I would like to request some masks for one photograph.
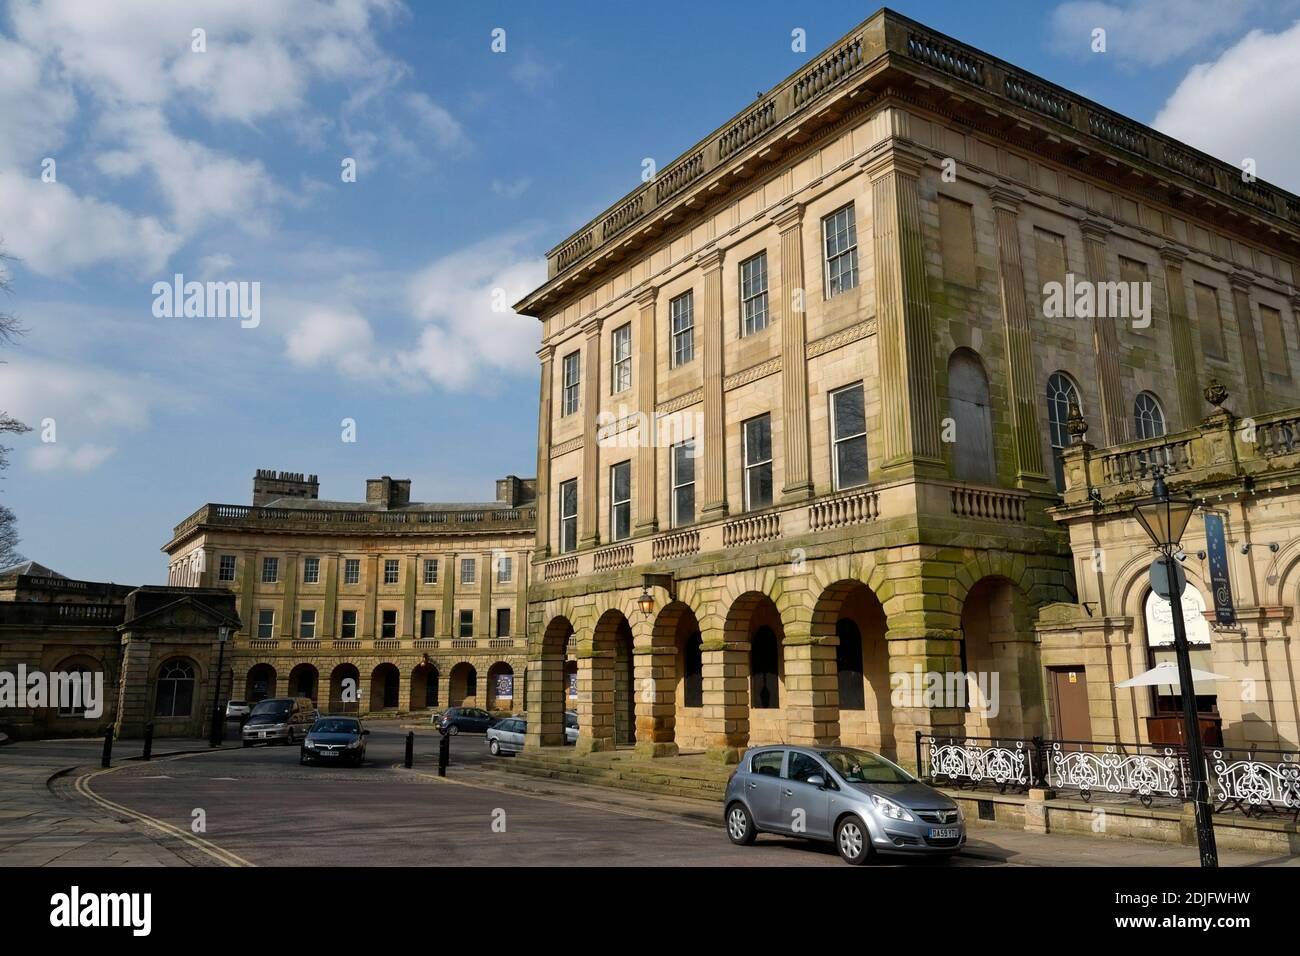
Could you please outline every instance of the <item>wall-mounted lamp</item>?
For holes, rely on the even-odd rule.
[[[637,600],[638,605],[643,614],[647,617],[654,613],[656,601],[650,590],[655,587],[663,587],[668,593],[670,600],[676,600],[676,585],[675,578],[670,574],[647,574],[643,575],[643,592]]]

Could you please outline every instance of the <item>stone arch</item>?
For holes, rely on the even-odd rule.
[[[97,655],[84,651],[80,651],[70,654],[64,653],[57,661],[42,668],[49,673],[72,674],[89,674],[93,683],[95,674],[99,674],[103,683],[101,702],[103,710],[100,719],[109,720],[116,703],[116,686],[106,662]],[[84,677],[77,682],[75,692],[78,696],[72,701],[55,701],[52,686],[50,704],[45,710],[45,721],[47,725],[52,720],[67,720],[81,732],[93,732],[94,725],[86,719],[86,703]]]
[[[359,669],[356,664],[350,661],[341,661],[331,670],[330,683],[329,707],[330,713],[343,714],[355,714],[360,711],[361,689],[361,678]]]
[[[178,654],[163,658],[152,667],[149,684],[150,688],[150,702],[149,713],[155,717],[185,719],[202,717],[203,709],[211,704],[210,700],[205,700],[199,688],[208,687],[208,675],[197,661],[188,655]],[[188,689],[181,686],[187,680],[179,676],[177,667],[188,669]]]
[[[461,660],[451,667],[448,677],[448,705],[458,707],[462,706],[473,707],[480,706],[482,689],[477,667],[471,661]]]
[[[826,677],[826,687],[814,687],[815,701],[822,724],[834,718],[838,725],[837,736],[843,744],[875,750],[892,757],[897,753],[891,695],[887,619],[883,603],[869,585],[856,578],[844,578],[822,587],[814,608],[812,636],[820,667],[814,669],[814,676]],[[824,667],[829,673],[817,675]]]
[[[370,680],[370,703],[369,710],[373,712],[397,710],[400,706],[401,674],[397,666],[390,662],[382,662],[373,668]]]
[[[631,623],[623,612],[615,607],[602,612],[593,629],[590,647],[581,649],[578,662],[579,702],[579,746],[587,750],[607,750],[616,746],[635,743],[635,706],[636,694],[633,651],[634,641]]]
[[[422,661],[412,669],[410,678],[409,701],[408,709],[412,711],[436,709],[440,704],[439,670],[432,661],[426,662]]]
[[[1277,553],[1272,555],[1263,577],[1265,584],[1265,606],[1279,606],[1296,607],[1300,606],[1300,536],[1281,544]]]
[[[487,682],[484,694],[487,710],[503,710],[510,711],[514,709],[517,691],[516,690],[514,669],[507,661],[497,661],[490,665],[487,674]],[[509,685],[509,693],[505,695],[504,690],[505,685]],[[509,681],[502,682],[503,677],[510,677]]]
[[[528,701],[526,705],[528,746],[533,747],[564,745],[564,717],[568,696],[565,667],[576,632],[573,623],[574,607],[567,600],[546,604],[546,610],[556,612],[544,618],[546,622],[531,639],[527,664]]]
[[[290,671],[287,681],[287,695],[292,696],[310,697],[315,703],[318,699],[319,681],[319,671],[313,664],[304,662],[295,665]]]
[[[684,600],[675,600],[667,605],[655,616],[652,629],[649,674],[638,680],[638,687],[646,677],[653,682],[653,698],[643,710],[644,716],[638,718],[638,739],[648,738],[662,752],[670,753],[681,747],[694,749],[707,747],[707,735],[704,723],[703,678],[703,637],[696,611]]]
[[[1022,738],[1043,732],[1045,716],[1040,670],[1031,603],[1022,586],[1004,575],[988,575],[975,582],[963,596],[960,631],[960,673],[950,688],[959,698],[945,705],[964,709],[962,720],[967,736]]]
[[[785,720],[786,634],[781,612],[771,594],[765,591],[751,590],[741,594],[731,601],[724,624],[723,637],[728,648],[744,652],[738,656],[743,663],[747,692],[745,697],[747,737],[760,742],[779,742],[785,738]]]
[[[266,662],[258,662],[248,669],[245,680],[244,698],[251,704],[264,699],[277,696],[277,673],[274,666]]]

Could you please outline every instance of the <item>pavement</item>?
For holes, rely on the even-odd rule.
[[[297,747],[222,748],[211,752],[204,741],[156,741],[153,762],[123,759],[139,752],[139,741],[118,742],[113,770],[99,770],[100,740],[21,742],[0,746],[0,866],[495,865],[842,866],[831,847],[765,834],[753,847],[735,847],[725,838],[718,807],[703,801],[644,794],[507,773],[487,752],[481,734],[451,738],[452,758],[447,778],[436,777],[438,734],[430,729],[416,730],[415,768],[401,768],[406,730],[394,721],[373,720],[366,761],[361,767],[299,766]],[[908,866],[1197,866],[1195,848],[1062,834],[1032,834],[1014,830],[974,828],[966,850],[949,864],[905,861]],[[1222,853],[1223,866],[1300,865],[1300,859],[1231,851]]]

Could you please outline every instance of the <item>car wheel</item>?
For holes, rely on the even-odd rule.
[[[835,842],[837,850],[844,861],[852,865],[861,865],[867,862],[871,854],[870,838],[869,832],[861,819],[853,815],[849,815],[840,820],[835,829]]]
[[[451,724],[447,732],[451,735],[458,735],[460,731],[459,727],[455,724]]]
[[[493,756],[500,756],[501,752],[499,741],[494,739],[489,742],[489,750]]]
[[[733,844],[745,846],[753,844],[757,835],[757,830],[746,808],[742,803],[736,802],[727,807],[726,824],[728,836]]]

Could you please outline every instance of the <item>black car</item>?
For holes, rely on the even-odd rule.
[[[496,720],[486,711],[478,708],[466,707],[450,707],[442,713],[437,725],[441,731],[454,735],[464,732],[477,733],[484,733]]]
[[[358,766],[365,760],[366,738],[371,732],[363,727],[358,718],[345,716],[326,716],[316,720],[303,740],[300,752],[300,764],[317,763],[351,763]]]

